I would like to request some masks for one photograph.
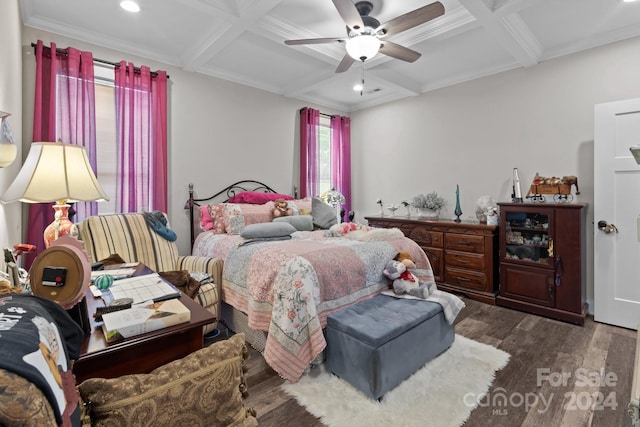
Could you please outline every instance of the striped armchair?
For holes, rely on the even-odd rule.
[[[206,257],[190,256],[179,256],[176,243],[168,241],[150,229],[142,213],[127,213],[123,214],[99,215],[89,217],[79,225],[79,234],[93,263],[117,253],[125,262],[141,262],[155,271],[160,272],[183,270],[198,272],[207,272],[213,277],[214,283],[205,284],[201,286],[196,296],[195,300],[208,310],[218,319],[220,318],[219,287],[222,277],[223,260]],[[204,327],[206,333],[213,331],[217,325],[217,321]]]

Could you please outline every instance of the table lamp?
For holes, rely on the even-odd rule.
[[[17,201],[32,203],[54,202],[55,219],[44,231],[45,247],[49,248],[51,242],[61,236],[69,233],[73,225],[68,217],[68,210],[70,206],[66,201],[104,201],[109,200],[99,183],[91,167],[86,151],[82,146],[69,144],[45,142],[36,142],[31,145],[29,153],[18,175],[0,199],[6,203]]]
[[[0,111],[0,167],[5,167],[11,165],[17,156],[17,146],[7,119],[10,114],[5,112]]]
[[[336,211],[336,217],[337,223],[342,223],[341,206],[346,202],[345,198],[342,193],[341,193],[334,188],[328,191],[321,196],[321,199],[330,205],[333,206]]]

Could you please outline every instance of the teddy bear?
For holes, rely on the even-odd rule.
[[[293,215],[293,209],[289,207],[288,208],[288,203],[286,200],[282,199],[277,199],[274,201],[275,207],[273,212],[273,216],[276,217],[289,216]]]
[[[408,269],[415,269],[417,268],[415,263],[410,253],[406,251],[399,251],[399,252],[394,259],[398,261],[403,263],[406,267]]]
[[[425,299],[429,296],[429,286],[425,283],[420,283],[418,278],[411,272],[407,268],[401,261],[391,260],[386,263],[383,273],[388,279],[393,280],[393,290],[395,294],[400,295],[407,294],[418,298]]]

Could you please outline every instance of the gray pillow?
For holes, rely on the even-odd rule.
[[[284,222],[269,222],[265,223],[261,223],[251,224],[244,227],[240,234],[244,239],[253,239],[277,237],[289,236],[292,233],[296,231],[296,228],[291,224]]]
[[[272,220],[275,222],[283,222],[288,223],[295,227],[296,231],[312,231],[314,227],[312,215],[296,215],[292,216],[277,217]]]
[[[331,206],[316,198],[312,198],[312,210],[313,224],[317,227],[323,229],[329,229],[333,225],[337,224],[336,210]]]

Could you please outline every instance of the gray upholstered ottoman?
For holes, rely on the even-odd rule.
[[[374,400],[379,399],[388,391],[395,387],[431,360],[447,349],[454,341],[454,326],[448,323],[439,304],[428,301],[396,298],[384,295],[380,295],[334,313],[328,317],[326,331],[327,348],[326,353],[326,366],[329,371],[342,378]]]

